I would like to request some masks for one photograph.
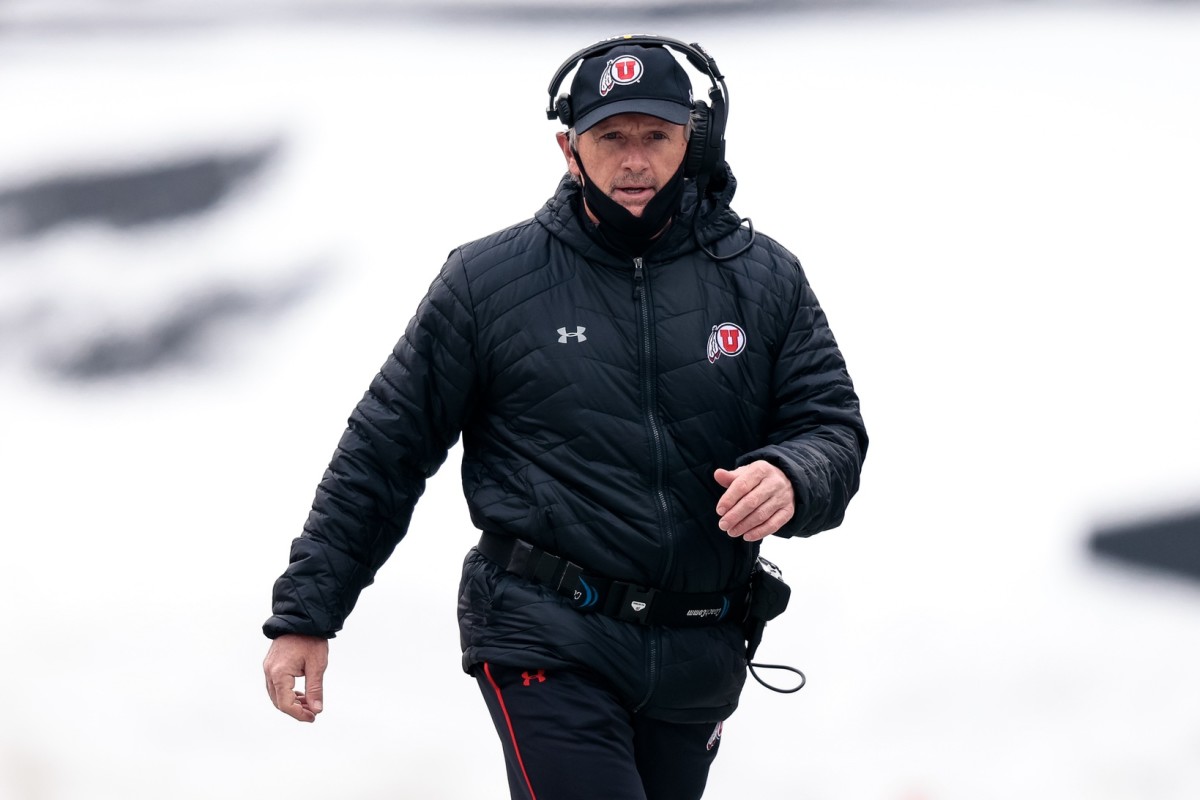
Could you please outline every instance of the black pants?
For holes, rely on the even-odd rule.
[[[676,724],[649,719],[628,712],[602,684],[578,672],[512,668],[481,663],[474,671],[504,748],[512,800],[698,800],[702,796],[711,764],[718,752],[721,729],[720,723]]]

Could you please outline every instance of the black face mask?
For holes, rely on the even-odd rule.
[[[617,248],[632,255],[638,255],[645,251],[654,239],[680,210],[684,187],[684,171],[682,163],[672,178],[659,189],[643,209],[641,216],[635,216],[597,187],[585,170],[577,152],[573,155],[583,177],[583,196],[588,207],[599,221],[599,231]]]

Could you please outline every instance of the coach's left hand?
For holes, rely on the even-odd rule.
[[[718,468],[714,474],[715,480],[726,490],[719,500],[716,509],[719,518],[718,527],[733,537],[740,537],[752,542],[761,540],[782,528],[794,515],[794,492],[791,484],[780,468],[760,459],[732,471]]]

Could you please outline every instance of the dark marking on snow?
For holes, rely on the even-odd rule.
[[[205,213],[213,209],[258,175],[280,150],[280,143],[276,141],[231,154],[207,154],[127,168],[50,176],[21,185],[0,189],[0,237],[32,237],[65,225],[82,222],[107,224],[119,228],[133,228]]]
[[[1090,538],[1089,547],[1093,554],[1129,565],[1162,571],[1194,580],[1200,580],[1200,508],[1099,529]]]
[[[218,361],[263,330],[264,324],[300,303],[313,293],[321,281],[321,271],[310,269],[282,284],[258,289],[241,286],[215,286],[192,293],[155,318],[112,328],[94,335],[67,351],[41,357],[39,366],[55,377],[74,382],[90,382],[129,378],[178,367],[191,368]]]

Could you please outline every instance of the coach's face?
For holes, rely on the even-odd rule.
[[[567,134],[560,131],[558,140],[571,174],[584,181],[577,159],[581,161],[594,185],[636,217],[640,217],[649,201],[675,174],[683,163],[687,148],[685,126],[674,124],[650,115],[631,113],[613,115],[578,135],[576,152],[572,152]],[[590,219],[597,221],[591,209],[587,209]]]

